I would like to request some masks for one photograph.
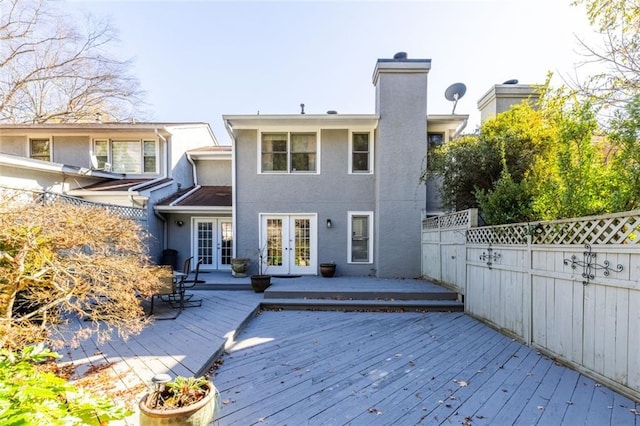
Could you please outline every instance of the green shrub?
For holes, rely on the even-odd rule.
[[[40,345],[25,347],[21,352],[16,353],[5,350],[0,351],[0,417],[3,425],[66,425],[103,425],[113,420],[123,419],[132,413],[128,410],[115,405],[111,400],[105,397],[96,397],[78,388],[52,373],[38,368],[36,364],[61,356]]]

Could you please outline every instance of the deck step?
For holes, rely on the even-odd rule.
[[[206,283],[204,284],[198,284],[192,288],[195,290],[212,290],[231,291],[240,290],[244,291],[248,290],[252,290],[251,283]]]
[[[265,292],[265,299],[319,299],[342,300],[444,300],[458,300],[458,294],[447,290],[426,292],[418,291],[405,291],[405,292],[393,290],[370,290],[366,291],[350,290],[327,291],[322,289],[314,290],[306,290],[286,289],[282,290],[276,289],[270,289]]]
[[[464,304],[455,300],[434,300],[430,299],[414,300],[365,300],[361,299],[357,300],[320,299],[288,298],[266,298],[259,303],[262,309],[308,310],[347,311],[427,311],[450,312],[460,312],[464,311]]]

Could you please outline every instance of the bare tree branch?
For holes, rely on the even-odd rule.
[[[640,0],[575,0],[574,5],[584,4],[590,21],[602,37],[600,46],[593,46],[581,39],[577,40],[585,58],[583,65],[598,65],[600,70],[583,81],[573,81],[569,84],[579,92],[601,105],[618,109],[628,104],[640,91]]]
[[[73,122],[93,120],[98,111],[108,120],[123,121],[144,115],[142,97],[138,81],[130,74],[131,60],[118,60],[111,55],[110,49],[117,40],[115,32],[108,21],[101,21],[87,15],[82,28],[77,20],[73,20],[59,13],[48,0],[0,0],[0,122]]]

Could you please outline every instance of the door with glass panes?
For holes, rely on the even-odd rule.
[[[315,215],[295,214],[297,215],[263,215],[261,221],[261,232],[260,245],[263,255],[263,273],[273,275],[305,275],[317,273],[317,219]]]
[[[231,219],[225,218],[194,218],[192,222],[192,228],[193,232],[192,239],[192,269],[194,269],[198,260],[202,260],[200,270],[219,270],[230,269],[231,260],[233,251],[233,242],[232,223]]]

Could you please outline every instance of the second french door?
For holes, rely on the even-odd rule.
[[[203,260],[200,266],[201,270],[219,270],[230,269],[233,247],[232,220],[227,218],[193,218],[192,253],[193,256],[192,269],[195,269],[197,260]]]
[[[261,219],[260,245],[263,253],[263,272],[272,275],[305,275],[317,273],[317,220],[316,215],[297,214],[295,215],[263,215]]]

